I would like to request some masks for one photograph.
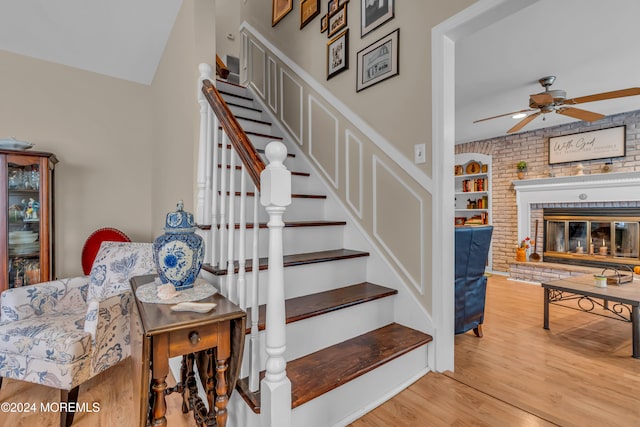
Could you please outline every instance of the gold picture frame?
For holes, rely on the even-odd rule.
[[[316,17],[320,12],[320,0],[301,0],[300,5],[300,30],[304,27]]]
[[[274,26],[282,19],[292,10],[293,6],[293,0],[272,0],[272,27]]]

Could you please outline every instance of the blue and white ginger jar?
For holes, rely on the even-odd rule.
[[[176,212],[171,212],[166,215],[165,232],[154,240],[153,248],[154,260],[162,283],[172,283],[176,290],[183,290],[192,288],[202,266],[204,254],[204,243],[202,238],[195,233],[194,219],[192,214],[183,210],[183,202],[179,201]]]

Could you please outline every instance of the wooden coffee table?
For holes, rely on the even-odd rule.
[[[593,275],[583,275],[540,283],[544,290],[544,328],[549,330],[549,305],[554,304],[631,323],[632,327],[632,356],[640,359],[640,284],[633,282],[620,285],[609,285],[604,288],[596,287]]]
[[[217,303],[216,307],[211,312],[202,314],[191,312],[173,312],[168,304],[143,303],[135,297],[136,303],[132,317],[132,356],[134,363],[134,396],[139,410],[140,426],[166,426],[166,406],[165,395],[174,392],[181,393],[183,400],[182,409],[184,413],[193,410],[197,425],[210,425],[225,426],[227,417],[227,403],[238,376],[243,350],[246,313],[221,295],[217,294],[200,301]],[[168,358],[183,356],[181,372],[176,386],[168,389],[166,379],[169,373]],[[154,281],[155,275],[133,277],[130,282],[134,294],[139,286]],[[205,388],[208,410],[197,393],[196,377],[198,373]],[[199,372],[194,372],[194,360],[198,360]],[[138,312],[141,325],[136,326]]]

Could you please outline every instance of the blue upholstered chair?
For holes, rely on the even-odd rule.
[[[61,401],[76,402],[80,384],[130,356],[130,313],[133,300],[129,285],[129,279],[134,276],[156,273],[156,268],[153,260],[152,243],[103,242],[96,256],[89,276],[58,280],[6,290],[1,294],[0,309],[0,387],[2,378],[11,378],[61,389]],[[74,412],[61,413],[61,427],[72,424]]]
[[[477,227],[456,227],[455,232],[455,334],[464,333],[472,329],[478,337],[482,337],[482,326],[484,319],[485,300],[487,279],[484,275],[493,230],[493,226],[485,226]]]

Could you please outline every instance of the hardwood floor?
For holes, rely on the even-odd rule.
[[[542,329],[542,289],[538,286],[509,281],[500,276],[492,276],[489,280],[483,339],[475,337],[472,332],[456,336],[455,371],[443,374],[429,373],[392,399],[353,423],[353,427],[376,426],[551,426],[640,426],[640,361],[631,357],[631,343],[630,324],[554,306],[550,310],[550,331]],[[133,403],[130,383],[131,369],[129,362],[124,362],[80,387],[79,402],[99,403],[101,411],[94,413],[77,413],[73,425],[79,427],[132,426]],[[0,394],[1,402],[45,403],[58,401],[58,391],[49,388],[5,379]],[[0,426],[25,427],[59,425],[58,414],[46,412],[16,414],[0,412]],[[196,423],[181,413],[177,394],[168,397],[168,425],[174,427],[193,427]]]
[[[550,331],[542,329],[543,293],[540,286],[508,281],[505,277],[493,275],[489,280],[483,338],[476,338],[471,331],[455,337],[455,371],[444,374],[429,373],[403,392],[357,421],[351,426],[440,426],[463,425],[488,426],[640,426],[640,360],[631,358],[631,324],[555,306],[550,307]]]

